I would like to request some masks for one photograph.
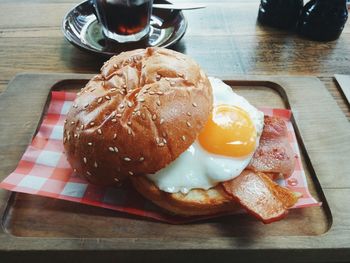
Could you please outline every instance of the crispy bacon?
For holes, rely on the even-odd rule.
[[[264,128],[260,140],[259,145],[250,163],[247,168],[256,172],[260,172],[278,174],[282,174],[286,178],[290,176],[293,173],[295,165],[295,156],[291,147],[288,140],[287,128],[285,123],[281,118],[275,117],[265,116],[264,121]]]
[[[256,173],[252,171],[245,170],[237,177],[232,180],[222,183],[225,190],[233,199],[241,204],[248,212],[267,224],[282,219],[288,212],[288,208],[292,207],[297,202],[298,198],[296,194],[289,190],[280,186],[271,180],[269,177],[262,173]]]
[[[293,206],[298,201],[298,195],[286,188],[281,187],[270,179],[276,177],[275,175],[283,174],[284,177],[288,177],[293,173],[295,165],[295,157],[288,140],[287,128],[285,122],[281,119],[277,117],[273,117],[265,116],[264,121],[264,128],[261,136],[259,145],[248,167],[237,177],[229,181],[222,183],[225,190],[233,199],[239,203],[250,213],[265,223],[270,223],[282,219],[287,213],[289,208]]]

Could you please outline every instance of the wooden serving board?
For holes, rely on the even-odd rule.
[[[290,108],[293,112],[293,124],[296,131],[311,194],[318,200],[322,202],[324,206],[292,210],[286,219],[266,226],[245,214],[223,217],[185,225],[171,225],[132,216],[105,209],[87,206],[66,201],[0,190],[0,209],[2,229],[0,231],[0,258],[62,262],[63,260],[75,258],[86,262],[116,260],[131,262],[141,260],[175,262],[185,259],[193,261],[211,262],[218,259],[238,262],[267,260],[271,262],[277,261],[292,262],[325,262],[350,260],[350,124],[322,83],[315,77],[217,76],[226,81],[238,93],[244,96],[255,106],[265,106],[279,108]],[[37,128],[49,102],[51,90],[76,90],[84,86],[92,75],[64,74],[22,74],[15,77],[0,98],[0,180],[4,179],[16,166]]]

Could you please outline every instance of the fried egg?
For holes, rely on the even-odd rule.
[[[187,193],[193,189],[202,189],[206,190],[215,186],[219,183],[235,178],[246,168],[259,144],[260,136],[262,132],[264,123],[264,114],[253,106],[244,98],[233,92],[231,88],[219,79],[213,78],[209,78],[213,91],[213,110],[205,126],[194,143],[173,162],[156,173],[147,175],[147,178],[154,182],[160,190],[170,193],[174,193],[178,192]]]

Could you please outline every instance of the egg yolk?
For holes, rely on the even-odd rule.
[[[220,105],[215,107],[208,120],[203,130],[199,135],[198,139],[201,146],[209,152],[220,155],[235,157],[245,156],[251,153],[255,150],[256,142],[256,129],[247,112],[238,107],[229,105]]]

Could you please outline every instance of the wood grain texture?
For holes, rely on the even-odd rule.
[[[205,10],[189,11],[185,12],[189,25],[186,35],[174,48],[191,56],[200,63],[209,75],[225,74],[274,75],[313,75],[323,77],[327,83],[327,87],[338,101],[346,116],[350,118],[349,107],[343,103],[343,98],[337,95],[338,88],[331,78],[335,73],[344,74],[350,74],[350,20],[347,24],[342,35],[337,41],[325,43],[316,42],[303,39],[292,33],[260,26],[256,21],[259,0],[238,1],[222,0],[216,1],[204,0],[208,6]],[[19,0],[14,1],[2,0],[0,6],[0,92],[4,90],[8,82],[15,74],[23,72],[60,72],[93,73],[97,72],[104,60],[78,50],[66,41],[60,29],[62,18],[67,11],[80,1],[62,0],[58,1],[42,0],[29,1]],[[187,2],[181,0],[175,2]]]
[[[285,262],[330,262],[337,255],[337,261],[346,261],[350,255],[350,227],[348,223],[350,216],[350,204],[345,197],[350,196],[349,175],[350,163],[343,160],[336,161],[329,157],[340,151],[350,150],[350,125],[324,86],[317,78],[303,77],[276,77],[232,76],[228,83],[256,104],[291,108],[294,112],[295,124],[303,151],[304,162],[313,194],[324,203],[323,207],[291,211],[290,217],[283,221],[264,227],[259,223],[243,215],[231,217],[183,226],[173,226],[123,215],[115,212],[74,204],[68,202],[21,194],[14,194],[7,205],[9,193],[5,191],[0,191],[0,211],[2,215],[4,231],[0,233],[0,251],[6,250],[10,252],[5,254],[7,259],[21,258],[19,251],[39,251],[50,256],[55,255],[54,261],[83,250],[88,263],[99,257],[103,262],[111,258],[135,262],[146,255],[158,262],[165,260],[165,256],[173,256],[166,262],[175,262],[188,256],[185,251],[191,251],[195,258],[207,263],[215,255],[226,261],[238,256],[237,262],[247,262],[260,259],[262,255],[273,263],[278,258],[283,257]],[[46,102],[50,87],[60,79],[86,79],[92,75],[48,75],[21,75],[14,80],[7,91],[0,98],[0,124],[4,132],[0,147],[0,166],[1,178],[6,175],[4,171],[13,169],[32,135],[38,122],[35,112],[39,112]],[[34,114],[19,115],[22,120],[30,120],[21,122],[9,117],[8,111],[21,112],[30,105]],[[318,128],[324,121],[330,121],[332,136],[325,136],[327,131]],[[29,93],[18,93],[24,83],[32,83],[27,86]],[[31,252],[23,254],[28,258],[41,258],[36,253]],[[324,108],[314,106],[320,102],[331,116],[324,118]],[[23,122],[31,124],[32,126],[19,131]],[[59,89],[67,87],[69,81],[55,86]],[[312,96],[315,102],[308,105],[308,96]],[[18,131],[21,135],[18,141],[17,134],[10,131]],[[28,105],[16,105],[17,100]],[[309,88],[306,93],[303,84]],[[224,80],[230,77],[221,75]],[[3,150],[12,147],[11,151]],[[327,169],[331,165],[333,170]]]
[[[332,162],[342,168],[334,172],[329,169],[321,170],[321,183],[326,185],[324,193],[331,208],[333,218],[331,230],[322,235],[316,235],[327,230],[330,225],[312,225],[314,217],[328,217],[316,209],[305,215],[310,221],[298,227],[298,214],[292,214],[291,219],[295,224],[295,236],[282,237],[279,229],[269,228],[270,237],[257,228],[253,230],[263,235],[262,239],[252,239],[249,231],[246,238],[235,238],[243,233],[236,227],[229,228],[230,232],[221,233],[222,228],[211,222],[192,231],[192,227],[188,227],[188,232],[181,232],[180,236],[167,238],[161,232],[168,233],[166,226],[156,230],[151,241],[146,234],[149,230],[135,218],[130,226],[118,225],[114,220],[110,211],[99,212],[95,208],[76,206],[62,201],[52,202],[45,198],[17,195],[9,212],[17,221],[5,221],[5,229],[12,230],[12,234],[27,238],[15,238],[9,233],[0,236],[0,261],[32,261],[47,262],[48,258],[53,262],[63,262],[75,257],[86,262],[93,262],[98,258],[100,262],[107,262],[111,259],[130,262],[138,262],[139,258],[162,262],[179,262],[178,258],[189,258],[203,262],[212,262],[218,259],[240,262],[250,262],[262,257],[269,262],[291,261],[306,262],[321,262],[344,261],[349,260],[350,229],[349,225],[350,203],[343,201],[350,196],[348,176],[350,169],[343,169],[348,153],[342,149],[341,138],[345,143],[349,136],[343,133],[336,139],[326,135],[333,126],[327,125],[302,135],[306,148],[310,147],[315,167],[328,157],[319,159],[324,149],[314,146],[320,140],[330,147],[325,149]],[[290,75],[297,76],[316,75],[328,89],[320,88],[320,92],[334,98],[342,113],[338,111],[333,121],[323,100],[318,101],[311,97],[308,101],[312,107],[325,107],[323,112],[318,113],[317,119],[324,115],[324,121],[336,122],[350,120],[350,110],[333,79],[335,73],[350,74],[350,19],[338,41],[321,43],[303,39],[292,33],[260,26],[256,21],[259,0],[200,0],[209,6],[204,10],[185,11],[189,26],[185,36],[173,49],[188,54],[198,61],[208,74],[214,76],[252,75],[275,76]],[[104,59],[79,51],[65,40],[60,28],[63,15],[81,1],[65,0],[0,0],[0,93],[4,91],[16,73],[32,72],[97,73]],[[7,154],[8,158],[0,157],[0,178],[12,170],[30,139],[39,120],[15,124],[15,130],[0,117],[3,128],[0,133],[0,151]],[[52,224],[60,224],[58,219],[66,217],[79,225],[84,223],[85,214],[90,214],[88,220],[103,228],[106,219],[110,225],[99,232],[101,238],[91,238],[97,234],[86,227],[52,229]],[[19,114],[25,117],[40,115],[42,104],[28,100],[24,96],[17,99],[17,103],[27,108]],[[6,208],[5,201],[9,196],[8,192],[0,190],[0,213],[3,214]],[[42,204],[47,221],[38,222],[33,215],[39,212],[37,204]],[[16,105],[1,101],[0,112],[16,109]],[[301,81],[297,85],[305,90],[298,89],[300,98],[307,94],[310,87]],[[305,121],[298,119],[303,127],[314,127],[318,124],[311,119]],[[17,91],[25,95],[28,84],[27,80],[17,87]],[[44,103],[46,94],[40,93],[31,94]],[[5,131],[13,133],[15,141],[11,143],[5,135]],[[209,234],[222,234],[221,238],[207,238]],[[26,220],[33,222],[33,228],[28,230]],[[133,229],[144,233],[137,238]],[[48,235],[57,235],[61,239],[50,239]],[[170,228],[171,233],[179,232],[175,226]],[[300,238],[296,235],[305,232],[307,236]],[[18,95],[14,93],[5,95],[11,98]],[[54,77],[46,85],[55,82]],[[313,138],[313,133],[317,133],[317,140]],[[248,249],[254,246],[260,248],[254,250]],[[174,0],[174,2],[187,2],[184,0]],[[81,209],[75,217],[76,209]],[[83,236],[77,232],[85,231]],[[229,220],[223,224],[230,225]],[[155,223],[147,222],[149,226]],[[124,232],[120,227],[126,227]]]

